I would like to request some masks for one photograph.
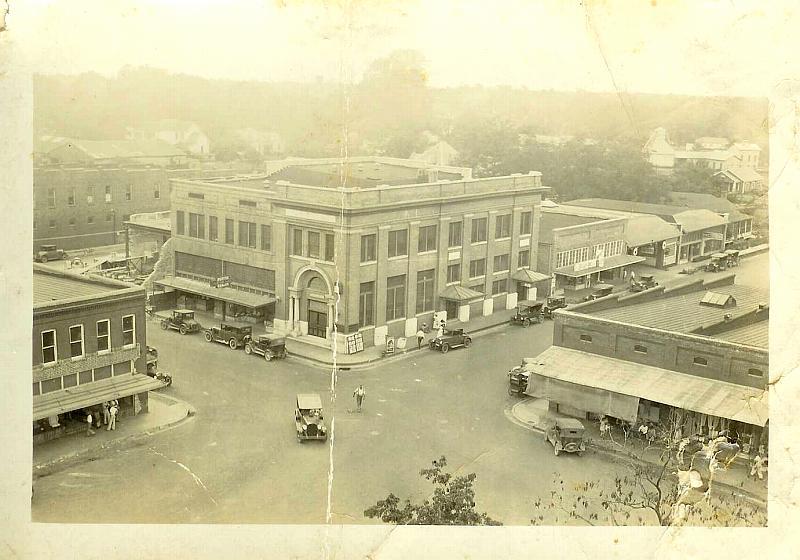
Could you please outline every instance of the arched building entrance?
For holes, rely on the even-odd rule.
[[[299,334],[307,335],[325,339],[329,337],[333,329],[336,310],[336,298],[331,282],[323,271],[315,267],[309,266],[302,269],[296,274],[293,285],[288,289],[289,297],[289,325],[291,330]]]

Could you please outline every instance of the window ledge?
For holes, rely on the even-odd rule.
[[[493,271],[492,275],[493,274],[508,274],[510,271],[510,269],[503,269],[505,270],[501,270]]]
[[[136,343],[131,343],[133,344],[124,345],[123,344],[122,349],[132,349],[136,347]]]
[[[487,241],[484,240],[484,241],[471,242],[471,245],[474,246],[480,245],[487,244]]]
[[[446,283],[446,286],[455,285],[456,285],[460,284],[460,280],[456,281]]]
[[[97,352],[97,355],[104,355],[109,354],[111,353],[111,349],[106,349],[108,350],[101,350]]]
[[[401,260],[408,259],[408,255],[397,255],[399,256],[389,257],[388,257],[387,261],[397,261]]]
[[[474,277],[469,277],[469,281],[471,281],[481,279],[485,279],[485,275],[482,275]]]
[[[377,260],[371,260],[369,261],[364,261],[360,262],[360,266],[364,266],[377,264]]]
[[[73,362],[84,360],[87,357],[84,355],[79,355],[81,356],[76,356],[70,357],[70,361]]]
[[[437,253],[439,251],[435,249],[432,250],[429,250],[421,252],[418,252],[417,255],[422,255],[420,256],[428,255],[432,255]]]
[[[493,240],[496,241],[509,241],[511,238],[511,236],[505,236],[503,237],[497,237]]]

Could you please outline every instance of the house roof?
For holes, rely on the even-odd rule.
[[[86,140],[72,139],[55,149],[64,149],[71,148],[83,152],[88,158],[97,160],[106,159],[149,157],[174,157],[187,155],[184,151],[160,140]]]
[[[672,216],[687,209],[682,206],[658,204],[629,201],[618,200],[599,198],[584,198],[566,202],[565,205],[579,206],[583,207],[609,210],[632,213],[646,214],[650,214],[662,216]]]
[[[710,194],[685,192],[671,192],[667,194],[672,204],[697,209],[706,209],[718,213],[728,213],[735,209],[735,205],[726,199],[717,197]]]
[[[685,210],[674,215],[675,222],[679,224],[684,232],[694,232],[713,227],[724,225],[726,223],[726,219],[709,210],[703,209],[694,209],[692,210]]]
[[[730,147],[733,149],[751,151],[761,151],[761,147],[754,143],[744,142],[737,142]]]
[[[624,239],[626,243],[629,247],[635,247],[652,243],[680,237],[680,229],[674,224],[667,222],[658,216],[652,215],[636,215],[629,218],[625,226]]]
[[[692,333],[706,327],[724,322],[726,314],[732,319],[756,310],[760,304],[766,304],[769,300],[769,291],[749,286],[731,284],[724,286],[714,286],[713,292],[727,296],[733,296],[736,301],[736,306],[720,307],[700,304],[709,291],[703,288],[687,293],[679,293],[675,295],[666,290],[661,296],[638,303],[630,303],[607,309],[592,311],[591,306],[581,310],[582,313],[617,321],[649,327],[686,333]],[[766,332],[768,321],[754,323]],[[721,338],[716,333],[714,338]]]
[[[55,270],[35,264],[33,270],[32,294],[34,306],[93,296],[98,296],[125,289],[138,287],[109,279],[92,276],[74,274]]]
[[[714,335],[715,338],[767,349],[769,345],[769,339],[768,324],[761,324],[767,322],[760,322],[743,326],[720,333]]]
[[[762,180],[762,176],[752,168],[748,167],[733,167],[724,171],[718,172],[726,175],[735,177],[739,180],[746,182],[760,181]]]
[[[439,295],[440,298],[462,302],[460,301],[469,301],[484,297],[483,293],[476,291],[464,286],[458,285],[449,285]]]
[[[732,157],[736,157],[735,154],[728,150],[704,150],[700,151],[694,150],[684,150],[680,151],[675,151],[675,159],[703,159],[724,161]]]
[[[549,279],[552,276],[538,272],[528,269],[520,269],[512,275],[512,280],[519,281],[529,283],[534,283]]]

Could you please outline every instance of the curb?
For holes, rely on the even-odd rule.
[[[148,429],[144,431],[120,437],[90,448],[70,453],[55,459],[32,465],[33,475],[33,480],[52,474],[57,471],[85,461],[92,460],[94,455],[101,451],[122,447],[126,444],[135,444],[140,439],[178,426],[194,417],[197,411],[191,404],[176,398],[151,391],[150,398],[154,397],[158,400],[172,401],[174,403],[180,403],[186,406],[187,411],[185,415],[175,420]]]
[[[715,481],[715,484],[727,490],[740,495],[753,502],[764,507],[767,507],[767,500],[747,490],[724,482]],[[532,423],[522,420],[513,414],[513,409],[520,401],[513,405],[504,409],[505,416],[513,423],[528,430],[544,434],[544,430]],[[608,456],[619,457],[625,457],[624,453],[610,449],[605,446],[596,444],[594,439],[590,438],[586,441],[587,448]],[[638,460],[653,465],[658,464],[643,458]]]
[[[368,369],[377,365],[389,363],[410,357],[411,354],[428,350],[427,346],[423,346],[420,350],[408,349],[403,351],[390,357],[378,357],[359,362],[348,364],[337,363],[335,367],[340,371]],[[298,360],[307,362],[314,366],[329,368],[334,366],[333,362],[323,360],[298,354],[289,354],[290,357]],[[508,325],[508,321],[496,324],[469,331],[471,336],[489,334],[489,331]]]

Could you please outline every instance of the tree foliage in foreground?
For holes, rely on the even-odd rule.
[[[420,504],[412,504],[408,498],[402,501],[392,493],[364,511],[364,516],[371,518],[377,518],[386,523],[412,525],[501,525],[501,523],[491,518],[486,514],[475,510],[475,495],[473,486],[477,476],[473,473],[463,476],[456,476],[443,470],[447,463],[444,456],[432,462],[432,467],[420,470],[420,475],[431,482],[434,487],[433,493]]]

